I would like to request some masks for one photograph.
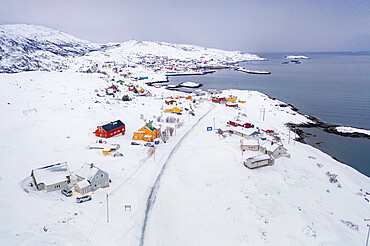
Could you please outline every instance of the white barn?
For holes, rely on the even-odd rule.
[[[246,159],[243,163],[246,167],[251,168],[251,169],[261,167],[261,166],[272,165],[274,164],[274,159],[268,155],[266,154],[262,154],[264,155],[259,155],[252,157]]]

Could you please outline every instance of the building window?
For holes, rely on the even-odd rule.
[[[101,174],[101,178],[103,178],[104,174]]]
[[[96,180],[97,179],[100,177],[96,176]]]
[[[97,184],[95,184],[95,187],[97,187]]]

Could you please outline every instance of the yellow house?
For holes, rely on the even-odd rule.
[[[182,110],[177,107],[175,107],[171,109],[165,109],[165,112],[176,113],[180,113],[181,111]]]
[[[236,102],[236,97],[235,96],[227,98],[227,101],[232,102]]]
[[[152,121],[151,121],[137,131],[139,132],[134,132],[133,137],[134,140],[143,140],[149,142],[150,142],[157,138],[161,136],[161,134],[160,130],[152,126]]]

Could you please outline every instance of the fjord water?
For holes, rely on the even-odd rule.
[[[370,130],[370,52],[349,53],[328,53],[303,53],[312,59],[302,60],[298,65],[282,58],[290,53],[264,53],[258,54],[269,61],[256,61],[240,63],[239,65],[250,70],[261,70],[270,71],[272,75],[254,75],[228,69],[220,70],[212,74],[203,76],[192,76],[170,77],[170,83],[175,84],[186,81],[192,81],[203,84],[203,89],[230,89],[234,88],[260,91],[270,96],[291,104],[299,108],[299,112],[317,117],[326,122],[362,128]],[[346,163],[370,177],[370,156],[366,150],[370,150],[370,141],[366,139],[353,139],[327,134],[321,131],[316,131],[317,138],[307,139],[308,143],[337,158],[342,162]],[[314,144],[318,142],[325,142],[320,145]],[[282,64],[285,60],[290,62],[287,64]],[[355,151],[357,148],[364,151]]]

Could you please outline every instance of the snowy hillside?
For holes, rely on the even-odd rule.
[[[238,51],[225,51],[217,49],[211,49],[193,45],[178,44],[174,44],[163,42],[139,41],[132,40],[119,44],[97,44],[76,38],[68,34],[38,25],[32,25],[19,24],[15,25],[4,25],[0,26],[0,72],[11,73],[26,71],[59,71],[68,69],[73,64],[78,67],[83,67],[90,64],[100,64],[106,61],[114,61],[121,64],[131,64],[142,63],[145,58],[159,56],[188,61],[194,61],[194,60],[210,62],[210,65],[219,65],[223,63],[233,63],[246,60],[264,60],[256,55],[242,53]]]
[[[87,41],[78,39],[68,34],[50,29],[42,26],[34,25],[17,24],[15,25],[4,25],[0,26],[0,72],[13,73],[15,72],[39,70],[43,71],[60,70],[67,68],[64,62],[66,57],[78,55],[82,55],[86,53],[104,48],[105,46],[94,44]]]
[[[232,63],[247,60],[264,60],[261,58],[252,54],[245,54],[238,51],[225,51],[218,49],[206,48],[194,45],[178,44],[173,44],[165,42],[139,41],[131,40],[121,44],[116,48],[111,49],[104,52],[95,52],[91,53],[92,59],[102,57],[106,58],[107,57],[119,62],[123,57],[127,59],[141,59],[146,56],[164,56],[171,59],[190,60],[201,60],[208,61],[212,59],[216,62],[220,63],[223,62],[227,62]]]

